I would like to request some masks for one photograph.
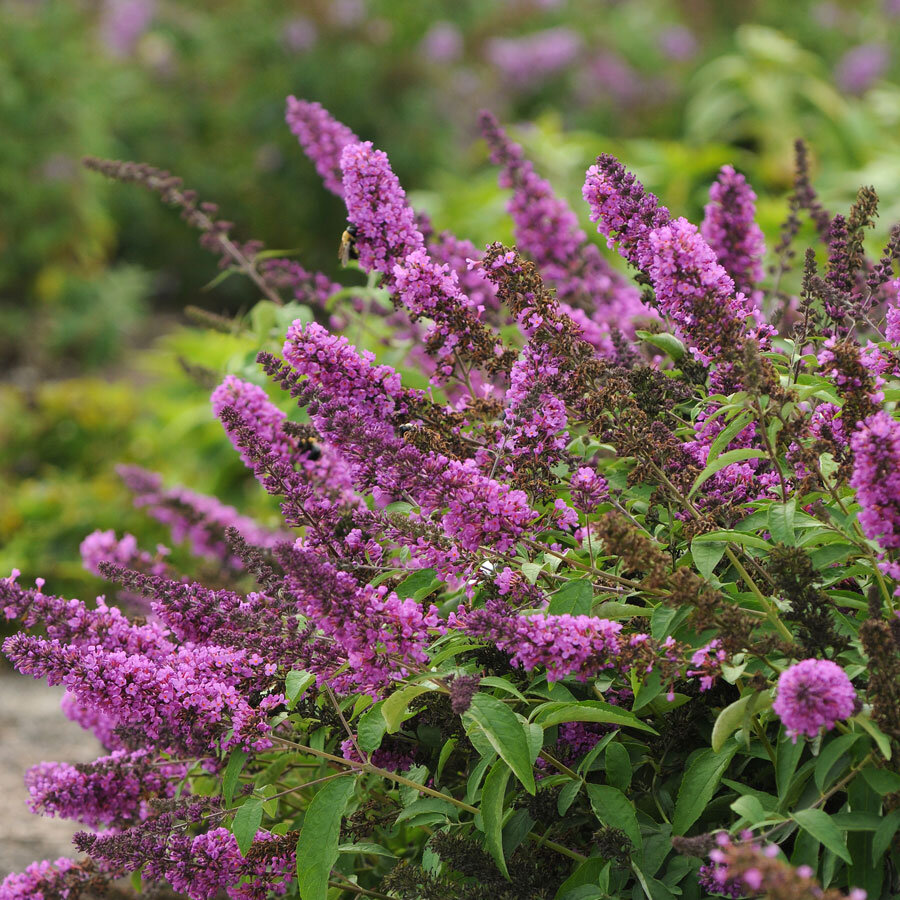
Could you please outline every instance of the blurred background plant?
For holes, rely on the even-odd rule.
[[[846,208],[860,183],[878,183],[883,205],[874,245],[900,216],[896,166],[900,112],[900,62],[890,52],[900,32],[900,3],[679,0],[315,0],[275,5],[255,0],[0,0],[0,422],[0,573],[17,564],[27,579],[42,573],[59,593],[93,587],[78,558],[78,543],[92,529],[125,526],[151,547],[166,534],[135,510],[113,471],[117,462],[136,462],[254,513],[259,500],[211,415],[205,378],[187,372],[178,359],[221,373],[242,369],[258,347],[276,340],[278,328],[251,313],[260,296],[244,278],[217,279],[216,260],[198,246],[176,215],[140,189],[108,183],[79,165],[84,154],[140,160],[176,173],[236,223],[235,235],[295,249],[303,266],[340,278],[334,254],[343,216],[283,123],[285,95],[318,100],[359,134],[387,150],[397,173],[436,224],[480,243],[511,237],[503,193],[477,134],[477,111],[486,106],[508,123],[538,167],[579,210],[584,169],[601,150],[617,154],[678,212],[698,221],[715,170],[726,161],[745,171],[761,196],[759,222],[774,245],[790,187],[793,138],[806,137],[827,176],[817,183],[827,208]],[[189,303],[238,317],[235,333],[223,334],[189,326],[181,310]]]

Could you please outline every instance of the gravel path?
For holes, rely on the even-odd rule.
[[[23,777],[27,767],[44,760],[79,762],[91,761],[101,753],[101,747],[94,737],[66,718],[59,709],[62,688],[49,688],[42,682],[0,669],[0,802],[0,880],[12,871],[20,871],[33,861],[75,855],[70,843],[73,834],[81,828],[74,822],[35,816],[27,807]]]

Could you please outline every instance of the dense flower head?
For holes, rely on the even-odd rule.
[[[374,148],[370,141],[345,145],[340,157],[348,219],[357,229],[356,243],[359,253],[359,264],[364,271],[374,270],[385,275],[385,287],[392,284],[394,266],[402,263],[412,252],[424,249],[424,237],[417,227],[415,213],[406,201],[406,194],[391,168],[386,153]]]
[[[257,710],[249,705],[244,691],[257,670],[264,671],[263,660],[256,654],[214,647],[179,646],[170,656],[160,659],[139,653],[63,644],[58,640],[20,634],[7,638],[2,649],[21,673],[46,678],[49,685],[62,684],[73,693],[81,704],[92,706],[121,725],[140,721],[148,738],[160,740],[164,746],[179,746],[198,753],[226,745],[267,746],[266,708],[279,702],[276,695],[266,698]],[[233,724],[233,735],[225,740],[225,730]]]
[[[756,195],[744,177],[729,165],[724,165],[710,189],[710,202],[706,205],[704,219],[701,226],[701,234],[714,251],[719,262],[733,280],[737,289],[748,296],[763,276],[762,259],[765,252],[764,236],[755,221],[755,207]]]
[[[863,421],[853,434],[850,441],[854,456],[854,465],[851,484],[856,490],[861,507],[859,521],[867,537],[878,542],[885,549],[900,548],[900,423],[886,412],[880,411]]]
[[[175,790],[177,777],[183,774],[185,767],[177,765],[151,766],[152,758],[146,750],[133,751],[117,750],[107,757],[101,757],[89,764],[72,765],[68,763],[42,762],[27,771],[25,781],[29,794],[29,807],[34,813],[73,819],[92,827],[128,823],[146,812],[145,802],[152,797],[170,796]]]
[[[778,844],[763,844],[748,831],[743,831],[737,840],[722,831],[715,836],[715,848],[709,852],[710,864],[702,867],[698,874],[701,887],[710,892],[730,897],[763,896],[788,900],[792,898],[814,898],[818,900],[866,900],[867,891],[854,887],[846,895],[834,888],[823,889],[815,879],[815,871],[806,863],[795,867],[783,859]]]
[[[61,711],[66,718],[77,724],[83,729],[92,733],[103,747],[109,750],[122,749],[122,742],[116,734],[116,721],[90,705],[82,705],[71,691],[66,691],[60,702]]]
[[[894,343],[900,343],[900,279],[894,279],[887,285],[888,305],[886,311],[885,336],[888,340]]]
[[[620,162],[610,155],[603,153],[587,171],[582,195],[589,206],[591,221],[597,223],[598,231],[607,236],[609,248],[616,246],[623,257],[638,268],[644,268],[648,260],[649,245],[648,238],[651,231],[667,224],[671,218],[668,211]]]
[[[585,466],[580,466],[572,475],[570,481],[572,500],[575,506],[583,512],[590,513],[608,496],[609,491],[606,479],[592,468]]]
[[[484,475],[474,460],[448,459],[444,454],[423,451],[400,438],[392,420],[416,396],[401,387],[399,374],[389,366],[375,366],[372,353],[360,353],[344,338],[334,338],[319,326],[297,322],[289,329],[283,355],[297,373],[307,379],[296,387],[301,401],[309,403],[310,415],[319,433],[325,437],[349,460],[358,489],[369,489],[383,505],[406,494],[415,500],[425,517],[439,511],[443,531],[465,550],[475,551],[486,544],[502,552],[509,549],[536,516],[525,493]]]
[[[471,301],[460,291],[457,273],[447,263],[434,263],[423,248],[414,251],[393,267],[393,283],[399,299],[407,309],[414,321],[425,316],[434,322],[426,335],[427,348],[438,360],[438,375],[449,376],[455,368],[453,356],[461,353],[464,358],[480,364],[489,371],[494,371],[503,365],[504,347],[499,335],[487,328],[481,321],[481,311],[473,308]]]
[[[504,603],[492,603],[481,609],[475,609],[452,616],[449,623],[476,637],[488,638],[500,649],[509,653],[512,663],[525,669],[546,668],[548,680],[557,680],[569,675],[574,675],[583,680],[612,665],[612,661],[620,652],[622,643],[619,633],[623,630],[620,623],[584,615],[511,615]]]
[[[119,608],[108,605],[103,597],[97,598],[93,607],[77,599],[67,599],[44,593],[42,580],[38,581],[35,588],[24,588],[18,582],[19,573],[15,569],[11,576],[0,580],[0,602],[3,614],[8,619],[18,619],[25,628],[42,627],[50,638],[62,641],[73,646],[143,654],[156,659],[166,658],[175,648],[165,629],[157,622],[134,623],[127,618]]]
[[[262,437],[283,458],[290,460],[297,450],[296,445],[284,432],[282,427],[287,418],[286,414],[271,402],[263,389],[259,386],[230,375],[213,391],[211,399],[214,414],[218,416],[224,407],[231,406],[246,420],[251,421]],[[241,457],[245,464],[253,465],[246,452],[236,447],[241,453]]]
[[[339,196],[343,195],[343,180],[340,161],[342,151],[345,146],[358,142],[357,136],[346,126],[335,119],[318,103],[289,96],[287,100],[286,119],[289,128],[297,138],[306,155],[310,158],[328,190]]]
[[[307,376],[318,406],[325,402],[327,409],[347,408],[380,422],[387,422],[395,413],[404,410],[404,393],[399,372],[387,365],[373,365],[376,356],[368,350],[359,351],[343,336],[333,335],[317,323],[306,324],[298,320],[288,329],[283,350],[284,358],[299,375]]]
[[[90,866],[81,866],[74,859],[60,858],[52,862],[48,860],[32,863],[21,873],[14,873],[7,875],[0,885],[0,900],[53,900],[58,897],[79,896],[81,888],[93,880],[94,876]]]
[[[856,704],[856,693],[848,677],[842,668],[830,660],[807,659],[786,669],[779,677],[776,698],[773,708],[794,740],[799,736],[815,737],[823,727],[828,731],[839,721],[853,715]]]
[[[602,155],[588,173],[584,191],[594,222],[638,273],[627,283],[491,116],[481,121],[510,204],[520,249],[493,242],[480,251],[411,209],[386,157],[314,104],[290,99],[288,118],[331,189],[344,196],[369,285],[347,289],[288,260],[259,260],[257,244],[245,244],[257,288],[276,286],[310,308],[287,329],[282,359],[265,349],[256,357],[271,384],[261,388],[240,353],[210,400],[225,436],[284,519],[280,529],[264,528],[232,508],[130,466],[122,472],[139,505],[188,544],[174,558],[145,552],[133,536],[97,530],[81,545],[86,566],[116,587],[115,601],[64,599],[12,576],[0,580],[0,610],[22,627],[2,645],[16,670],[64,688],[63,714],[100,739],[105,754],[90,764],[40,762],[25,775],[32,809],[101,830],[74,838],[87,862],[40,863],[2,882],[0,900],[74,900],[136,872],[150,892],[249,900],[308,893],[304,878],[379,896],[440,896],[457,887],[518,896],[553,896],[598,849],[615,895],[679,884],[700,865],[669,857],[667,832],[678,852],[710,859],[697,873],[700,888],[711,894],[847,900],[749,831],[753,804],[728,804],[747,785],[812,838],[816,817],[855,808],[888,739],[900,741],[900,618],[888,607],[900,574],[900,424],[895,419],[896,348],[881,340],[876,310],[887,301],[887,338],[900,336],[893,268],[900,251],[899,225],[876,266],[867,259],[864,238],[877,210],[874,189],[863,187],[847,217],[824,212],[810,184],[803,146],[778,262],[787,269],[803,211],[811,213],[830,257],[820,278],[810,249],[794,309],[793,342],[777,340],[761,316],[761,240],[748,183],[727,165],[712,188],[702,230],[670,214],[614,158]],[[857,738],[855,767],[826,774],[819,802],[784,788],[770,745],[779,733],[814,738],[820,760]],[[871,887],[890,870],[887,841],[882,863],[846,841],[852,864],[832,853],[823,871],[834,884],[851,885],[862,864]],[[749,700],[742,737],[717,748],[738,696]],[[331,836],[295,857],[325,799]],[[630,340],[639,287],[643,301],[664,317]],[[166,175],[160,192],[194,219],[203,211]],[[814,848],[760,817],[754,824],[801,856]],[[489,814],[515,829],[519,847],[504,852]],[[695,781],[714,762],[718,772],[698,804]],[[361,0],[340,0],[334,18],[362,11]],[[605,816],[614,797],[641,813]],[[855,736],[824,734],[852,716]],[[646,873],[628,865],[643,839]],[[865,685],[867,704],[860,704],[849,674]],[[398,865],[375,859],[382,851],[404,857]]]
[[[139,556],[137,540],[133,535],[125,534],[121,539],[117,538],[114,530],[110,529],[105,531],[97,530],[88,535],[81,543],[80,550],[84,566],[89,571],[98,574],[97,564],[102,561],[113,561],[128,565]]]
[[[525,158],[521,146],[511,141],[490,113],[482,112],[480,118],[482,132],[489,145],[492,162],[501,166],[500,185],[514,189],[508,207],[514,221],[517,246],[534,260],[543,277],[556,288],[562,301],[586,312],[586,318],[630,332],[631,318],[647,311],[640,302],[639,295],[606,261],[596,247],[588,242],[575,214],[564,200],[556,195],[548,182],[537,175],[531,162]]]
[[[746,320],[756,318],[757,311],[745,295],[735,290],[734,282],[717,260],[715,254],[694,225],[682,217],[649,232],[646,236],[646,251],[642,258],[654,288],[659,309],[675,323],[702,360],[709,361],[721,355],[725,347],[733,347],[750,335]]]

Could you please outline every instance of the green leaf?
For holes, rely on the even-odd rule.
[[[474,721],[497,753],[506,762],[529,793],[533,795],[535,791],[534,776],[530,756],[529,737],[523,725],[510,708],[496,698],[484,693],[476,693],[473,698],[469,709],[463,716]]]
[[[422,569],[416,571],[401,582],[395,590],[400,599],[404,599],[412,597],[419,591],[428,588],[434,584],[435,588],[440,584],[436,578],[436,573],[434,569]]]
[[[771,551],[773,547],[771,543],[755,535],[733,530],[725,530],[721,531],[710,532],[699,535],[693,539],[692,544],[697,543],[714,542],[712,543],[724,542],[740,544],[742,546],[751,547],[762,550]]]
[[[493,765],[484,782],[480,807],[484,829],[486,847],[505,878],[510,880],[503,850],[502,837],[503,806],[510,769],[504,760],[500,759]]]
[[[285,680],[285,694],[288,709],[293,709],[296,704],[308,688],[315,682],[316,678],[314,674],[305,671],[293,670],[287,673]]]
[[[883,769],[877,769],[870,767],[864,767],[860,773],[871,788],[878,794],[882,796],[900,791],[900,775],[894,772]]]
[[[638,851],[642,850],[643,843],[636,815],[634,804],[617,788],[607,785],[588,784],[586,787],[594,815],[605,825],[624,831]]]
[[[692,497],[703,483],[719,471],[731,464],[750,459],[765,456],[765,450],[754,448],[741,448],[735,450],[727,451],[708,464],[697,477],[688,495],[688,500]]]
[[[359,843],[349,843],[338,845],[338,853],[363,854],[375,855],[392,858],[396,858],[396,854],[378,844],[372,843],[361,842]]]
[[[355,779],[351,777],[342,777],[325,784],[312,800],[306,812],[296,849],[297,873],[298,888],[301,900],[326,900],[328,892],[328,882],[331,871],[338,857],[338,847],[341,823],[347,804],[355,789]]]
[[[862,736],[858,733],[850,733],[838,737],[830,741],[820,752],[814,771],[814,779],[816,786],[820,793],[824,791],[829,773],[841,756]]]
[[[602,897],[607,896],[606,891],[601,889],[598,885],[601,874],[610,867],[608,861],[598,856],[594,856],[587,859],[579,866],[559,888],[554,900],[562,900],[567,897],[576,896],[581,900],[583,899],[581,894],[572,895],[572,892],[580,888],[596,888],[598,893],[592,895],[588,893],[588,897]]]
[[[583,579],[568,581],[563,587],[552,596],[549,603],[548,612],[555,615],[559,614],[586,615],[590,614],[593,598],[593,590],[590,581]]]
[[[614,742],[607,745],[605,758],[606,774],[608,783],[624,792],[628,790],[632,780],[633,770],[628,752],[619,742]]]
[[[250,312],[251,327],[256,336],[260,339],[265,339],[276,326],[278,317],[277,315],[279,308],[275,303],[269,300],[261,300],[254,306]]]
[[[544,567],[544,563],[537,563],[529,562],[522,564],[521,569],[522,574],[530,584],[534,585],[541,572]]]
[[[573,779],[565,784],[560,791],[557,802],[557,810],[560,816],[564,816],[575,799],[583,785],[583,781]]]
[[[235,789],[237,785],[240,773],[249,755],[243,750],[239,748],[234,748],[230,757],[223,776],[223,786],[222,791],[223,801],[226,807],[230,806],[232,802]]]
[[[718,752],[709,749],[702,751],[695,756],[689,765],[682,780],[677,797],[672,825],[675,835],[683,835],[702,814],[715,792],[721,778],[727,769],[737,749],[737,744],[732,742]]]
[[[856,723],[872,736],[885,759],[891,759],[891,745],[890,740],[866,714],[861,713],[850,718],[850,721]]]
[[[232,826],[232,830],[241,853],[246,856],[259,829],[263,814],[263,798],[250,797],[236,812]]]
[[[656,734],[655,730],[627,710],[613,706],[602,701],[583,701],[579,703],[568,703],[559,701],[545,704],[537,709],[533,717],[545,729],[554,725],[569,722],[593,722],[623,725]]]
[[[635,695],[633,703],[632,712],[636,713],[652,702],[662,691],[663,687],[659,671],[654,670],[647,676],[646,680],[640,687]]]
[[[527,702],[526,697],[516,688],[505,679],[495,676],[486,676],[481,678],[479,685],[493,687],[515,696],[524,702]]]
[[[727,547],[726,542],[716,543],[699,541],[695,539],[691,543],[691,554],[698,570],[704,578],[710,579],[716,567],[724,555]]]
[[[719,714],[713,727],[711,738],[711,746],[715,753],[719,753],[730,736],[742,726],[749,703],[754,694],[747,694],[723,709]]]
[[[754,828],[766,819],[767,814],[760,801],[757,797],[750,795],[743,795],[734,801],[730,806],[733,811],[739,815],[747,819],[749,827]]]
[[[736,435],[752,421],[754,416],[753,412],[749,410],[743,410],[733,419],[723,429],[716,437],[710,446],[708,453],[707,459],[714,459],[718,457],[721,451],[727,448]]]
[[[769,509],[768,524],[770,533],[775,540],[788,546],[793,546],[796,540],[794,529],[794,522],[796,507],[796,498],[792,498],[788,503],[773,503]]]
[[[805,747],[805,739],[801,737],[797,738],[795,743],[787,734],[783,727],[780,732],[776,751],[776,779],[777,791],[780,797],[785,797],[787,790]]]
[[[414,819],[422,814],[430,814],[437,817],[431,821],[457,820],[457,808],[448,800],[428,796],[420,797],[403,808],[395,820],[397,823]]]
[[[372,752],[379,747],[386,730],[387,724],[381,709],[382,704],[380,702],[367,710],[360,718],[357,724],[357,738],[360,748],[366,752]]]
[[[852,861],[842,834],[829,815],[822,810],[813,808],[796,811],[791,818],[813,837],[843,860],[849,864]]]
[[[685,346],[679,339],[670,333],[664,332],[655,333],[644,330],[636,330],[636,336],[661,350],[671,357],[676,363],[685,355]]]
[[[875,830],[868,832],[858,830],[849,830],[846,836],[847,851],[853,862],[847,870],[847,880],[849,884],[864,889],[869,897],[881,897],[883,880],[885,873],[885,866],[872,867],[869,863],[873,852]],[[847,800],[851,813],[846,814],[854,819],[868,819],[879,824],[882,810],[882,798],[872,790],[863,778],[853,778],[847,786]],[[856,829],[860,827],[862,822],[849,823]]]
[[[878,867],[881,863],[881,858],[890,846],[894,836],[900,826],[900,809],[895,809],[882,819],[873,837],[872,852],[872,864]]]
[[[673,634],[677,628],[690,614],[690,610],[685,608],[677,609],[660,604],[652,611],[650,628],[652,637],[657,641]]]
[[[408,704],[416,697],[435,688],[429,684],[412,684],[405,687],[389,696],[383,703],[380,710],[389,733],[395,733],[405,719]]]

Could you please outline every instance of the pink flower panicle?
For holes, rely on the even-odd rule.
[[[885,411],[879,411],[862,421],[850,439],[854,462],[850,485],[855,488],[860,506],[859,521],[868,539],[877,541],[884,550],[900,549],[900,423]]]
[[[900,278],[891,281],[887,284],[885,292],[888,297],[888,303],[886,311],[886,320],[884,332],[887,339],[893,343],[900,343]]]
[[[656,196],[646,190],[639,180],[610,154],[602,154],[587,171],[582,194],[590,209],[590,219],[597,224],[597,230],[606,236],[609,248],[616,247],[621,256],[639,269],[644,269],[649,261],[649,233],[670,223],[671,218],[667,209],[659,205]]]
[[[819,900],[866,900],[866,890],[852,888],[847,895],[834,888],[823,889],[815,879],[813,869],[807,865],[793,866],[781,857],[780,848],[775,844],[762,845],[749,831],[744,831],[736,841],[723,831],[716,835],[716,848],[709,852],[710,864],[702,866],[698,874],[701,887],[708,892],[732,897],[755,896],[786,898],[815,898]]]
[[[646,312],[636,289],[626,284],[622,276],[608,264],[596,246],[587,242],[587,236],[578,223],[577,217],[565,201],[555,195],[549,183],[537,175],[531,162],[525,158],[521,146],[511,141],[491,113],[483,111],[480,117],[481,129],[491,151],[491,161],[501,167],[500,185],[514,190],[508,208],[515,224],[516,245],[534,260],[543,277],[556,288],[561,302],[586,311],[592,320],[615,326],[628,334],[632,317]]]
[[[717,260],[714,252],[702,237],[695,226],[682,217],[648,232],[642,258],[655,291],[656,303],[661,312],[674,322],[701,360],[708,362],[735,348],[748,339],[770,335],[773,331],[762,322],[758,311],[748,297],[735,290],[734,282]],[[755,335],[748,327],[748,320],[756,324]]]
[[[101,564],[106,563],[113,563],[142,571],[154,575],[164,575],[167,570],[165,558],[171,551],[163,545],[158,545],[155,556],[138,548],[136,537],[126,533],[120,540],[113,529],[104,531],[97,530],[88,535],[79,546],[84,568],[95,575],[101,575]],[[143,598],[131,592],[121,592],[118,596],[118,600],[132,610],[139,612],[146,611],[147,606]]]
[[[306,377],[294,389],[301,402],[309,404],[309,413],[318,432],[343,454],[350,464],[358,490],[371,490],[382,505],[402,496],[412,497],[425,517],[440,511],[440,523],[446,535],[466,551],[475,551],[485,544],[503,552],[510,548],[537,515],[529,506],[526,494],[483,475],[473,459],[457,460],[432,451],[423,451],[402,439],[393,423],[395,415],[402,412],[413,395],[401,387],[399,375],[388,366],[374,366],[371,353],[360,354],[343,338],[334,338],[318,325],[296,322],[289,329],[283,355],[296,374]]]
[[[406,194],[392,170],[386,154],[374,148],[371,142],[347,144],[340,155],[340,164],[343,174],[344,199],[347,206],[348,219],[357,229],[356,245],[359,252],[359,265],[365,271],[378,271],[384,276],[383,286],[390,290],[393,286],[394,266],[403,264],[409,255],[425,248],[423,235],[416,226],[415,213],[406,201]]]
[[[558,680],[572,674],[583,680],[611,666],[622,648],[621,623],[585,615],[513,615],[503,601],[490,601],[482,608],[452,614],[447,624],[475,637],[491,640],[500,650],[510,653],[512,663],[525,669],[546,668],[548,680]]]
[[[785,670],[779,677],[776,698],[773,708],[794,740],[801,735],[814,738],[823,727],[828,731],[839,721],[853,715],[856,705],[856,693],[846,673],[836,664],[828,660],[806,659]]]
[[[765,252],[764,236],[755,221],[755,207],[756,195],[744,177],[729,165],[724,165],[709,191],[710,201],[705,208],[705,215],[700,230],[703,237],[714,251],[719,262],[733,280],[737,289],[749,297],[757,284],[763,277],[762,259]]]
[[[335,119],[318,103],[289,96],[287,100],[286,121],[291,131],[297,138],[304,152],[312,161],[326,188],[338,196],[343,196],[344,190],[340,159],[344,147],[358,142],[358,137],[346,126]]]
[[[423,248],[414,251],[393,267],[393,285],[398,297],[414,322],[424,317],[434,321],[426,335],[426,348],[438,361],[438,377],[448,377],[455,369],[454,355],[461,352],[466,359],[479,363],[489,371],[501,369],[505,361],[505,349],[499,334],[486,327],[481,320],[481,311],[473,308],[471,301],[460,291],[458,273],[447,264],[435,263]]]
[[[145,816],[147,812],[146,801],[152,798],[170,797],[175,793],[178,779],[186,772],[184,765],[152,766],[153,758],[148,750],[127,751],[119,749],[88,764],[73,765],[68,763],[44,762],[30,768],[24,778],[30,797],[27,805],[35,814],[73,819],[94,828],[101,825],[121,827]]]
[[[243,420],[258,432],[261,440],[265,441],[279,457],[291,464],[299,451],[295,440],[285,434],[283,427],[287,419],[286,414],[272,403],[261,387],[230,375],[213,392],[211,399],[214,414],[218,417],[223,409],[227,406],[233,407]],[[237,446],[232,437],[232,443],[240,452],[242,461],[252,469],[253,464],[246,452]]]
[[[83,866],[68,858],[60,858],[52,862],[46,860],[30,864],[23,873],[10,873],[0,884],[0,900],[41,900],[45,898],[79,896],[84,888],[97,877],[92,866]]]

